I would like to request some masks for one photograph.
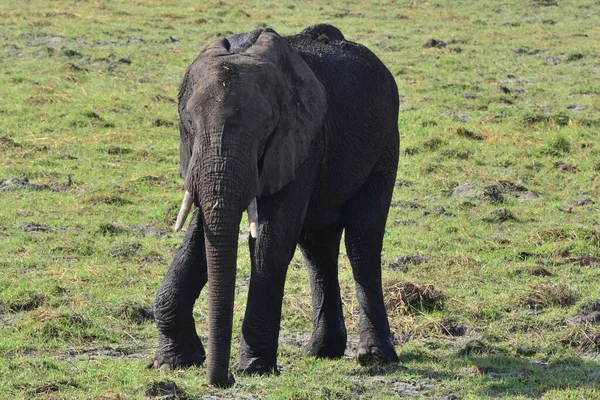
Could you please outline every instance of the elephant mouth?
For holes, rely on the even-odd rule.
[[[183,198],[174,228],[174,232],[180,231],[185,223],[190,212],[193,204],[193,198],[190,192],[186,190]],[[257,238],[258,222],[258,214],[257,203],[256,198],[253,198],[250,203],[247,207],[247,211],[249,223],[251,238]]]

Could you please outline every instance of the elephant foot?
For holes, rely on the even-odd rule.
[[[237,369],[240,373],[250,375],[279,375],[280,373],[277,367],[276,362],[266,360],[254,357],[245,357],[241,356]]]
[[[341,331],[332,331],[330,330],[325,332],[319,331],[313,332],[311,339],[307,345],[303,349],[303,355],[311,357],[333,359],[341,358],[345,352],[347,341],[347,335],[345,330]]]
[[[196,366],[202,365],[206,358],[205,351],[201,341],[195,333],[173,339],[160,333],[159,343],[154,362],[148,367],[161,370],[166,370]]]
[[[218,388],[224,389],[232,387],[235,383],[235,379],[232,373],[228,371],[228,376],[226,381],[214,381],[209,379],[210,384]]]
[[[392,343],[392,342],[388,336],[382,337],[370,338],[366,340],[361,340],[358,346],[357,353],[357,359],[360,365],[369,365],[377,363],[389,363],[398,362],[399,359]]]

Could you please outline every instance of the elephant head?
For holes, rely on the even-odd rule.
[[[180,229],[193,203],[200,209],[203,220],[208,269],[209,291],[209,306],[208,377],[211,384],[226,385],[233,381],[228,369],[231,341],[239,225],[243,211],[248,208],[252,235],[261,234],[257,231],[256,199],[276,192],[295,178],[295,172],[307,156],[312,141],[321,131],[327,107],[325,90],[309,67],[281,36],[270,28],[217,41],[207,46],[187,70],[180,92],[179,103],[181,143],[180,150],[181,164],[180,171],[186,190],[175,228]]]

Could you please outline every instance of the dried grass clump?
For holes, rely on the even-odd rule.
[[[564,307],[573,305],[578,300],[578,293],[567,285],[560,283],[544,283],[534,286],[532,286],[530,292],[525,297],[520,300],[520,306],[536,309],[541,309],[553,306],[557,306]]]
[[[589,324],[580,325],[571,329],[561,341],[563,345],[571,347],[584,352],[591,351],[595,352],[600,351],[600,328]]]
[[[421,285],[410,282],[398,282],[389,284],[384,287],[384,296],[386,308],[391,313],[413,309],[442,309],[444,299],[444,295],[435,289],[433,285],[429,284],[425,284]]]

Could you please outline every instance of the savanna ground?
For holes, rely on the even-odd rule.
[[[600,51],[600,4],[597,0],[443,1],[357,1],[307,2],[285,1],[164,1],[132,2],[3,1],[0,10],[0,398],[217,398],[221,397],[324,398],[381,398],[396,396],[457,399],[490,397],[600,398],[600,195]],[[368,45],[390,68],[400,88],[401,162],[384,244],[383,273],[391,323],[401,362],[397,365],[362,368],[351,358],[357,342],[357,303],[347,257],[340,255],[341,283],[350,340],[347,358],[331,362],[300,358],[311,329],[308,275],[298,254],[290,266],[284,302],[279,359],[281,377],[240,377],[232,390],[216,390],[207,384],[204,367],[164,373],[146,369],[158,341],[150,306],[182,235],[171,231],[183,192],[178,173],[177,91],[183,72],[205,44],[231,33],[269,26],[288,35],[318,21],[336,24],[349,39]],[[249,280],[247,227],[241,227],[232,364],[237,361],[239,334]],[[195,310],[199,333],[205,340],[207,303],[203,292]]]

